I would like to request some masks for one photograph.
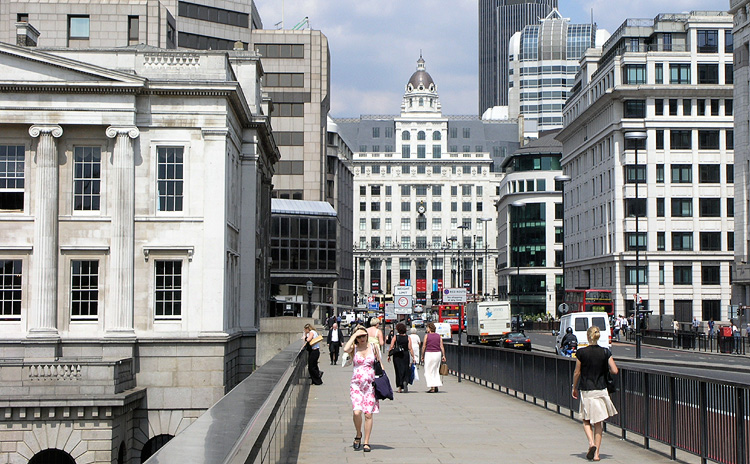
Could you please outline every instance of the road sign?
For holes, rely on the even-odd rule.
[[[568,305],[565,303],[561,303],[558,307],[558,312],[561,314],[567,314],[567,313],[569,309]]]
[[[636,293],[635,295],[634,293],[634,300],[638,306],[642,304],[642,297]]]
[[[446,288],[443,292],[443,303],[466,303],[466,299],[467,295],[466,288]]]
[[[367,303],[372,303],[374,301],[374,297],[373,296],[369,296],[367,300],[369,302]]]
[[[394,296],[412,296],[413,294],[413,290],[411,286],[395,286],[394,289]]]
[[[369,309],[367,310],[372,310],[376,311],[379,310],[379,303],[377,302],[368,302],[367,308]]]
[[[394,306],[396,314],[412,314],[412,295],[402,295],[400,296],[394,296]]]

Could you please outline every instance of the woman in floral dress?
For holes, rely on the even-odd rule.
[[[375,377],[374,366],[375,361],[379,359],[379,347],[368,342],[368,333],[364,327],[358,326],[354,331],[344,347],[344,351],[350,354],[353,361],[353,371],[350,388],[350,394],[353,410],[353,418],[356,434],[353,445],[354,450],[359,450],[361,446],[366,453],[371,451],[369,442],[373,424],[373,414],[379,412],[379,403],[375,396],[375,391],[372,383]],[[363,414],[364,416],[364,444],[362,444],[362,430]]]

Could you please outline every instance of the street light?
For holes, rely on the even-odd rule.
[[[562,183],[561,199],[562,215],[562,260],[561,264],[562,270],[562,283],[563,303],[566,289],[566,283],[565,272],[566,260],[565,237],[566,233],[565,228],[565,184],[572,179],[569,175],[559,175],[554,177],[554,181]]]
[[[486,300],[488,296],[487,289],[488,271],[487,273],[488,265],[488,246],[487,227],[487,223],[493,219],[491,218],[480,218],[478,219],[484,223],[484,237],[485,253],[483,264],[483,272],[484,294],[484,299]]]
[[[312,305],[311,301],[313,289],[313,283],[310,279],[306,283],[306,287],[308,295],[307,313],[307,317],[312,319]]]
[[[462,308],[458,316],[458,344],[457,369],[458,382],[461,382],[461,372],[462,348],[461,350],[462,342],[462,333],[464,310],[465,303],[460,307]],[[459,262],[458,264],[461,288],[465,288],[463,281],[461,257],[461,249],[464,243],[464,230],[470,228],[463,224],[458,227],[462,232],[461,244],[458,252],[459,258]]]
[[[641,299],[640,294],[640,249],[639,220],[640,215],[639,206],[639,189],[640,179],[638,159],[638,146],[641,141],[645,141],[648,134],[644,131],[631,131],[623,133],[625,140],[634,140],[635,160],[635,198],[636,202],[635,209],[635,226],[636,260],[636,296],[634,299],[634,305],[635,311],[634,322],[636,337],[636,359],[641,358],[641,334],[640,330],[639,317],[641,313],[638,301]]]
[[[458,229],[461,229],[461,242],[458,251],[458,255],[459,261],[458,259],[459,283],[461,288],[465,288],[464,279],[463,273],[466,271],[462,269],[463,265],[461,254],[461,250],[464,246],[464,238],[465,240],[464,231],[471,228],[464,224],[460,225],[462,226],[458,226]]]
[[[517,306],[517,310],[520,311],[520,292],[518,291],[518,287],[520,284],[520,231],[516,230],[515,234],[516,256],[517,278],[516,286],[515,290]],[[519,200],[512,202],[512,206],[518,208],[517,218],[516,222],[519,222],[518,217],[520,214],[520,208],[526,207],[526,202]],[[512,226],[511,229],[512,232]]]
[[[451,265],[451,287],[455,288],[455,282],[453,278],[455,274],[455,269],[453,269],[453,265]],[[446,240],[452,243],[451,244],[450,246],[452,250],[453,248],[456,240],[458,239],[455,237],[451,237]],[[452,258],[453,256],[453,251],[452,253]]]

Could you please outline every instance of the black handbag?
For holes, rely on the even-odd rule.
[[[393,391],[388,377],[386,373],[383,369],[380,360],[380,356],[379,349],[373,346],[373,351],[376,352],[376,358],[373,364],[375,378],[372,383],[375,393],[376,400],[387,399],[393,400]]]
[[[617,392],[617,387],[615,381],[610,372],[607,372],[606,379],[607,385],[607,389],[608,393],[612,394],[616,392]]]

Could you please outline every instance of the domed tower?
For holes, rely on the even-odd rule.
[[[420,52],[420,57],[417,63],[417,68],[408,81],[402,103],[401,110],[402,117],[407,115],[414,116],[418,114],[424,116],[432,116],[441,117],[441,106],[436,86],[431,76],[425,69],[425,61]]]

